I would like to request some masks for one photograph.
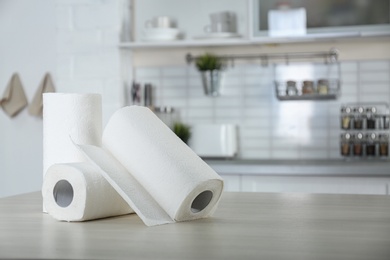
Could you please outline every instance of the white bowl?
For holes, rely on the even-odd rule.
[[[143,32],[143,40],[148,41],[152,41],[171,40],[175,40],[177,39],[180,32],[177,28],[146,28]]]

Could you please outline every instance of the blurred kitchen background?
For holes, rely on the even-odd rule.
[[[168,124],[178,120],[196,130],[200,127],[207,127],[195,132],[198,141],[232,148],[227,152],[222,148],[209,147],[215,152],[207,161],[226,180],[226,190],[237,191],[389,194],[390,170],[388,156],[354,156],[352,150],[347,157],[341,155],[342,135],[349,132],[341,128],[342,108],[346,107],[367,109],[384,105],[383,116],[390,101],[390,0],[307,1],[303,0],[280,1],[234,0],[77,0],[0,0],[0,32],[3,36],[0,42],[0,92],[4,90],[13,73],[19,72],[28,100],[31,101],[37,88],[45,73],[50,72],[53,77],[57,92],[102,93],[104,123],[114,111],[122,106],[136,104],[145,105],[145,85],[151,85],[151,105],[156,108],[156,113]],[[279,78],[278,66],[287,66],[289,76],[305,80],[298,75],[313,76],[314,83],[330,65],[322,59],[304,62],[305,66],[294,67],[294,59],[229,59],[221,80],[220,96],[212,97],[204,95],[201,77],[195,65],[186,61],[187,53],[197,56],[207,53],[224,56],[288,54],[300,52],[318,53],[336,48],[338,54],[337,75],[340,85],[335,97],[324,100],[320,95],[313,95],[307,100],[279,100],[274,82]],[[0,197],[39,190],[42,182],[42,119],[32,117],[24,110],[14,118],[10,118],[4,113],[0,113],[1,140],[0,157]],[[227,11],[234,14],[234,28],[229,31],[208,31],[204,28],[210,24],[209,15]],[[270,22],[280,29],[283,24],[275,11],[272,22],[269,18],[273,10],[299,21],[303,9],[307,27],[291,28],[287,35],[270,29]],[[169,16],[175,23],[169,27],[174,36],[151,34],[156,28],[150,29],[147,21],[160,16]],[[352,127],[350,133],[385,135],[390,131],[379,124],[376,129],[358,131]],[[137,83],[140,88],[140,101],[136,101],[131,91]],[[233,126],[235,131],[221,136],[223,125]]]

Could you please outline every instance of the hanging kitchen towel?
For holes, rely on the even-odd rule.
[[[76,145],[99,170],[106,179],[148,226],[191,220],[210,216],[216,208],[221,196],[223,188],[223,179],[213,170],[184,143],[148,108],[136,106],[121,108],[111,117],[104,131],[102,141],[104,149],[97,146],[81,144],[75,141]]]
[[[19,75],[16,73],[14,73],[11,78],[6,88],[2,98],[0,101],[0,104],[4,111],[8,116],[13,117],[17,115],[22,109],[28,105],[28,103],[21,81]]]
[[[69,221],[83,221],[127,214],[133,212],[128,205],[98,171],[91,163],[69,163],[67,164],[55,164],[50,166],[46,174],[42,188],[43,199],[44,205],[48,213],[58,220]]]
[[[43,93],[46,93],[55,92],[55,89],[53,81],[50,74],[46,73],[38,88],[32,101],[28,109],[30,115],[41,117],[42,116],[43,106]]]
[[[43,177],[52,164],[64,163],[83,162],[87,160],[82,153],[74,146],[69,137],[71,133],[73,137],[79,143],[86,144],[101,145],[102,129],[102,111],[101,96],[98,94],[76,94],[54,93],[45,93],[43,96]]]

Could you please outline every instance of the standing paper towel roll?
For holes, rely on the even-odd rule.
[[[74,141],[78,143],[101,146],[102,126],[102,113],[101,96],[98,94],[76,94],[54,93],[43,93],[43,172],[44,176],[50,166],[57,163],[84,162],[86,158],[73,144],[70,138],[71,134]]]
[[[87,161],[85,157],[72,143],[70,136],[79,143],[86,144],[90,144],[100,146],[102,133],[102,113],[101,96],[98,94],[50,93],[43,93],[43,177],[51,165],[58,163],[63,163],[82,162]],[[42,212],[46,212],[45,206]]]
[[[215,209],[221,196],[223,188],[223,179],[213,170],[184,143],[155,115],[148,108],[134,106],[123,108],[114,113],[105,128],[102,141],[106,151],[98,147],[87,145],[79,145],[80,149],[100,168],[102,174],[142,219],[147,226],[208,217]]]
[[[69,221],[82,221],[126,214],[133,212],[129,206],[103,177],[91,163],[70,163],[68,164],[55,164],[50,167],[46,173],[42,189],[44,206],[48,213],[58,220]]]

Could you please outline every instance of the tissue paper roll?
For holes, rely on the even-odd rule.
[[[103,145],[128,171],[174,221],[182,221],[207,217],[212,213],[219,201],[223,188],[223,179],[213,170],[183,142],[148,108],[136,106],[122,108],[114,113],[110,119],[103,133]]]
[[[70,163],[68,164],[55,164],[50,167],[45,176],[42,189],[44,205],[48,213],[58,220],[69,221],[82,221],[126,214],[133,212],[129,206],[95,168],[91,163]]]
[[[98,94],[76,94],[54,93],[43,93],[43,176],[50,166],[56,163],[82,162],[86,161],[84,155],[75,147],[70,138],[71,135],[74,141],[81,144],[89,144],[99,146],[101,145],[102,127],[102,113],[101,96]]]

